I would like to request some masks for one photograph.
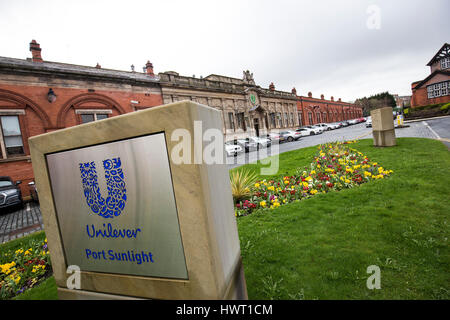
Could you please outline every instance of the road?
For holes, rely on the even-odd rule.
[[[318,135],[303,137],[298,141],[282,143],[278,147],[270,148],[267,150],[254,151],[249,153],[243,153],[235,157],[227,157],[227,164],[230,169],[244,164],[254,162],[258,160],[263,159],[268,156],[325,143],[357,139],[372,138],[372,128],[366,128],[365,123],[359,124],[325,132]],[[450,148],[450,117],[444,118],[406,123],[410,127],[402,128],[395,129],[396,137],[415,137],[435,139],[441,138],[449,141],[444,141]]]

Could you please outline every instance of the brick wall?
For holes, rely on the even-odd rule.
[[[28,138],[44,133],[76,125],[81,123],[81,116],[75,113],[75,109],[111,110],[109,117],[163,104],[160,91],[156,88],[135,87],[121,84],[92,83],[91,81],[55,81],[55,79],[34,79],[30,77],[25,77],[2,75],[0,82],[0,110],[25,110],[25,115],[18,115],[20,124],[25,154],[16,158],[0,159],[0,175],[9,176],[14,180],[22,180],[21,189],[24,197],[29,196],[28,182],[33,181],[33,172],[29,155]],[[57,96],[56,101],[49,103],[47,96],[50,86]],[[137,100],[138,104],[130,103]]]

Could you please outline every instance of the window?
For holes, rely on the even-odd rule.
[[[234,128],[234,121],[233,114],[234,113],[230,112],[228,114],[228,119],[229,129],[230,129],[234,130],[235,126]]]
[[[293,113],[290,113],[291,126],[293,127],[294,125],[294,118]]]
[[[440,60],[441,66],[441,68],[442,70],[450,68],[450,57],[445,57],[447,58],[444,58]]]
[[[280,111],[279,113],[278,111],[277,116],[279,122],[279,126],[278,126],[279,128],[283,127],[283,123],[281,115]]]
[[[299,126],[302,126],[302,116],[301,112],[298,112],[298,122]]]
[[[79,109],[75,111],[75,113],[80,115],[81,121],[82,124],[100,120],[107,119],[108,118],[108,114],[112,114],[112,110],[107,110],[109,109],[103,110],[102,109],[96,110]]]
[[[289,126],[288,113],[284,113],[285,122],[285,126],[288,127]]]
[[[239,128],[245,130],[246,128],[245,129],[244,117],[244,113],[237,113],[236,116],[237,124],[237,128]]]
[[[0,158],[5,158],[12,157],[20,155],[24,155],[24,150],[22,136],[19,121],[18,115],[12,115],[10,116],[1,116],[0,127],[0,143],[1,147]]]
[[[308,118],[310,126],[312,123],[313,125],[312,113],[310,112],[308,114]]]
[[[321,122],[320,117],[320,113],[316,113],[317,124],[318,123],[320,123]]]
[[[276,126],[276,114],[274,113],[270,113],[270,122],[271,128],[275,128]]]

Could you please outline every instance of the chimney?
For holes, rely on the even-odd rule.
[[[272,92],[273,91],[275,90],[275,86],[272,81],[270,85],[269,84],[269,88]]]
[[[30,50],[32,53],[32,61],[35,62],[43,62],[43,60],[41,56],[41,51],[40,44],[37,43],[36,40],[32,40],[30,44]]]
[[[308,92],[308,97],[312,98],[310,97],[312,97],[312,92]]]
[[[341,102],[341,98],[339,98],[338,101]]]
[[[331,101],[334,101],[334,97],[332,95],[331,97]]]
[[[101,68],[101,65],[98,63],[97,62],[96,68],[99,69]]]
[[[321,95],[321,99],[323,100],[324,99],[324,95],[322,93]]]
[[[149,61],[148,60],[145,66],[145,72],[147,75],[154,76],[153,68],[153,64]]]
[[[293,93],[291,94],[297,95],[297,92],[295,87],[293,88],[292,88],[291,92]]]

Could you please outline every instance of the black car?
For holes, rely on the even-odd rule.
[[[0,176],[0,208],[4,208],[17,205],[22,206],[23,202],[21,191],[18,185],[22,182],[20,181],[16,181],[15,184],[10,177],[6,176]]]

